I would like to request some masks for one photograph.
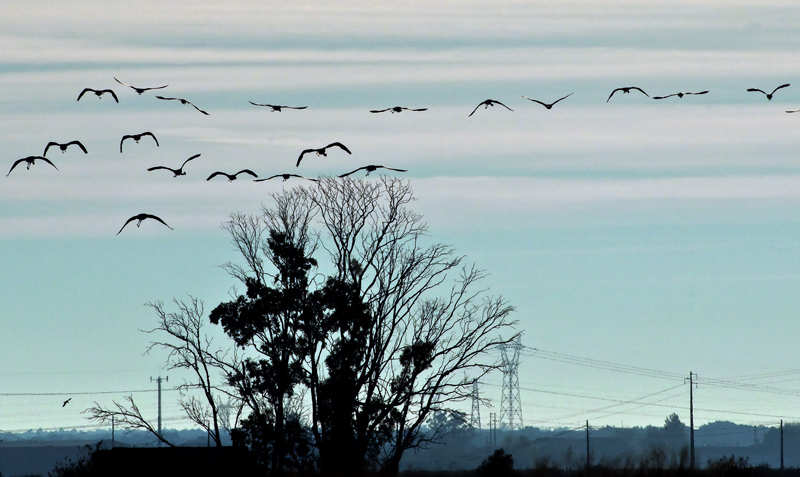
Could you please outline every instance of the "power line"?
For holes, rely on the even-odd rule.
[[[145,389],[143,390],[133,390],[111,391],[96,391],[74,392],[58,392],[36,393],[0,393],[0,396],[6,397],[31,396],[53,396],[76,395],[90,395],[113,394],[144,393],[149,393],[158,392],[158,389]],[[183,385],[170,388],[165,388],[161,391],[178,391],[187,387],[200,387],[200,385]]]
[[[588,367],[644,376],[663,379],[678,380],[682,380],[684,376],[681,374],[656,370],[640,367],[587,358],[555,352],[532,348],[532,352],[526,355],[543,359]]]
[[[593,368],[662,379],[684,379],[681,374],[628,365],[593,359],[561,353],[543,350],[536,348],[529,348],[533,351],[525,351],[525,355],[558,362]],[[703,378],[699,382],[706,385],[762,392],[783,395],[800,396],[800,390],[782,388],[761,384],[740,382],[730,379]],[[777,377],[800,373],[800,369],[784,371],[759,375],[751,375],[742,377],[742,379],[757,379],[763,377]]]

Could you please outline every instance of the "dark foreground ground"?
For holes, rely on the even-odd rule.
[[[100,443],[95,446],[83,446],[82,450],[64,459],[65,446],[47,446],[28,456],[30,449],[23,447],[4,447],[0,464],[0,477],[27,476],[37,475],[58,477],[75,476],[145,476],[149,477],[191,475],[258,476],[274,475],[257,467],[251,455],[238,448],[224,447],[219,449],[200,447],[154,448],[131,448],[99,449]],[[597,465],[589,469],[581,466],[565,469],[548,463],[529,469],[514,469],[513,464],[500,449],[495,454],[496,460],[487,463],[488,459],[478,468],[466,470],[435,471],[429,470],[408,470],[400,472],[399,477],[615,477],[711,477],[726,476],[749,477],[800,477],[800,468],[794,467],[782,470],[764,465],[751,465],[746,458],[738,458],[733,455],[704,463],[703,469],[691,470],[685,465],[671,464],[658,467],[641,461],[624,465],[609,466]],[[62,455],[57,465],[47,465],[43,451]],[[365,472],[352,477],[387,477],[378,473]],[[312,477],[316,474],[299,474],[289,473],[287,477]],[[47,466],[34,469],[29,465],[35,462]],[[18,467],[9,466],[14,458],[20,463]],[[351,477],[344,475],[336,475],[335,477]],[[31,460],[23,466],[24,460]]]

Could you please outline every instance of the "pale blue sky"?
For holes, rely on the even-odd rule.
[[[121,2],[11,1],[0,14],[0,132],[5,172],[17,158],[41,154],[47,142],[80,139],[90,152],[48,153],[60,171],[38,163],[0,178],[0,281],[0,430],[86,426],[80,410],[127,395],[101,392],[151,389],[164,356],[142,356],[155,315],[143,303],[193,294],[214,308],[236,283],[217,266],[237,257],[220,225],[231,212],[257,213],[271,193],[299,182],[204,181],[212,171],[251,168],[262,176],[286,172],[331,176],[371,163],[405,168],[434,240],[449,243],[491,274],[486,284],[514,304],[529,347],[594,360],[569,364],[528,353],[520,365],[524,423],[544,427],[581,425],[660,425],[672,411],[688,422],[688,386],[609,409],[602,409],[679,385],[690,370],[701,376],[695,398],[697,424],[723,419],[760,425],[800,419],[796,409],[800,355],[795,343],[800,281],[800,116],[783,112],[800,108],[800,9],[791,2],[660,2],[573,1],[569,2],[404,2],[403,6],[370,2]],[[299,169],[293,166],[301,149],[343,141],[354,153],[305,158]],[[710,94],[655,101],[634,92],[605,100],[615,87],[638,85],[652,96],[708,89]],[[149,221],[114,235],[127,218],[142,211],[163,216],[174,232]],[[177,165],[198,152],[180,179],[145,169],[155,165]],[[158,135],[160,148],[146,138],[119,151],[120,136],[148,130]],[[89,96],[75,101],[83,87],[114,88],[121,102]],[[248,102],[308,105],[308,110],[271,113]],[[396,105],[429,108],[427,112],[374,115],[367,111]],[[186,98],[212,114],[204,116],[188,106],[156,100],[155,93]],[[499,373],[481,389],[499,411]],[[468,114],[487,97],[504,102],[515,112],[496,107]],[[139,86],[171,86],[138,96],[112,77]],[[746,88],[767,89],[793,82],[769,101]],[[521,96],[548,101],[575,92],[549,111]],[[719,379],[788,372],[779,376],[736,381],[724,388]],[[165,395],[165,416],[179,417],[174,393]],[[153,393],[136,395],[146,412],[156,412]],[[655,371],[647,376],[632,372],[632,366]]]

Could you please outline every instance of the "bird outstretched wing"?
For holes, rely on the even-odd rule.
[[[86,148],[81,142],[77,140],[74,140],[67,143],[66,146],[75,145],[76,145],[86,154],[88,154],[88,152]]]
[[[138,217],[136,216],[132,216],[134,217],[130,217],[123,225],[117,233],[116,235],[119,235],[123,229],[127,226],[127,224],[137,219]]]
[[[155,166],[147,169],[147,171],[161,170],[159,169],[161,169],[170,171],[177,175],[179,171],[165,166]]]
[[[400,172],[407,172],[407,170],[389,167],[381,165],[369,165],[367,166],[363,166],[357,169],[339,176],[341,178],[348,176],[360,170],[367,170],[367,175],[372,172],[378,169],[385,169]]]
[[[529,100],[530,101],[534,102],[546,107],[551,106],[546,103],[543,102],[523,95],[522,97]]]
[[[192,102],[182,98],[172,97],[165,97],[157,95],[156,94],[156,98],[163,100],[172,100],[179,101],[183,104],[188,104],[195,108],[197,110],[205,115],[209,115],[209,113],[203,110],[198,107],[193,103]]]
[[[60,148],[60,144],[56,142],[52,141],[50,141],[46,146],[43,153],[43,156],[46,156],[47,152],[51,146],[59,146]]]
[[[152,132],[147,131],[142,133],[141,132],[141,136],[148,136],[153,138],[158,148],[160,146],[156,137]]]
[[[487,103],[484,101],[477,105],[474,109],[468,116],[469,117],[470,117],[477,111],[479,107]]]
[[[7,174],[7,178],[10,174],[18,164],[27,160],[27,158],[23,158],[16,160],[12,165]]]
[[[299,167],[299,165],[305,154],[318,151],[318,149],[306,149],[302,151],[299,156],[296,163],[296,167]]]
[[[169,226],[166,222],[159,217],[154,215],[148,214],[142,214],[145,218],[149,218],[154,219],[166,226],[171,230],[175,230],[173,228]]]
[[[778,86],[774,89],[772,93],[773,94],[778,90],[787,87],[791,86],[790,85],[789,83]]]
[[[350,172],[342,174],[339,177],[341,178],[346,177],[357,172],[361,170],[367,169],[368,166],[362,166],[364,167],[360,167]]]
[[[211,175],[210,174],[206,180],[208,181],[215,177],[219,175],[223,175],[229,178],[229,180],[232,180],[232,176],[226,173],[219,171],[215,171],[217,172],[213,172]]]
[[[251,170],[247,169],[243,169],[234,174],[234,177],[238,176],[238,175],[243,173],[248,174],[252,176],[257,178],[258,177],[256,173],[255,173]]]
[[[500,105],[504,107],[510,111],[513,111],[513,109],[512,109],[506,105],[499,101],[494,101],[492,102]]]
[[[116,103],[119,103],[118,97],[117,96],[113,90],[109,89],[105,89],[105,90],[100,91],[101,95],[105,93],[110,93],[111,95],[114,99]]]
[[[327,149],[331,147],[338,147],[340,148],[349,154],[353,154],[351,152],[346,146],[339,142],[334,142],[324,147],[326,148],[323,149]]]
[[[181,169],[190,161],[200,156],[202,154],[196,154],[192,156],[185,160],[181,166]]]

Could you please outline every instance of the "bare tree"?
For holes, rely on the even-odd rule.
[[[238,360],[235,349],[231,350],[216,347],[204,329],[204,305],[202,301],[190,295],[187,301],[172,299],[178,311],[169,313],[161,300],[146,304],[156,312],[158,319],[158,324],[155,328],[143,331],[149,334],[155,333],[165,338],[151,343],[145,354],[156,348],[168,351],[166,369],[175,370],[185,369],[191,372],[192,381],[186,381],[178,387],[181,393],[180,404],[188,418],[209,433],[217,447],[221,446],[220,421],[221,394],[231,397],[236,397],[224,384],[225,377],[236,368]],[[202,393],[202,399],[190,394],[194,388]]]
[[[83,413],[88,415],[88,419],[103,424],[111,424],[112,421],[124,428],[133,429],[139,429],[147,431],[154,435],[159,441],[171,447],[176,446],[171,442],[164,438],[162,434],[146,419],[143,416],[134,400],[132,394],[123,398],[128,404],[124,404],[117,401],[112,401],[112,408],[107,408],[103,407],[96,402],[94,407],[85,410]]]
[[[167,350],[166,370],[188,370],[192,378],[177,387],[181,394],[179,402],[187,418],[207,431],[218,447],[222,445],[220,428],[224,426],[221,412],[223,408],[222,397],[226,396],[236,410],[236,422],[240,416],[242,404],[238,394],[226,384],[227,377],[239,370],[241,366],[236,350],[224,349],[216,346],[204,329],[204,302],[190,295],[187,301],[172,299],[178,311],[168,312],[161,300],[146,304],[155,311],[158,319],[157,326],[142,332],[159,335],[159,339],[150,344],[144,354],[156,349]],[[95,402],[95,407],[88,409],[89,419],[105,423],[110,422],[112,416],[124,427],[144,429],[154,433],[163,442],[168,443],[140,413],[133,399],[130,395],[125,404],[114,401],[112,408],[103,408]],[[201,397],[194,395],[199,390]],[[226,408],[226,415],[231,414]]]
[[[427,223],[407,206],[414,200],[410,183],[384,176],[377,181],[326,178],[309,187],[298,187],[273,196],[275,207],[263,209],[261,216],[233,215],[225,226],[245,260],[245,266],[226,265],[231,275],[245,282],[281,276],[270,270],[281,267],[267,252],[265,235],[277,233],[308,258],[324,249],[330,261],[318,269],[329,277],[324,285],[308,281],[307,300],[316,299],[317,315],[298,330],[306,347],[296,356],[304,361],[302,385],[308,389],[310,424],[323,470],[353,472],[364,466],[378,466],[388,473],[396,473],[403,452],[435,440],[438,431],[422,426],[434,411],[455,411],[459,403],[470,398],[472,381],[501,366],[488,352],[500,344],[513,342],[520,334],[511,332],[508,339],[499,338],[517,325],[510,317],[513,309],[502,297],[491,297],[481,285],[487,274],[464,261],[450,246],[429,241]]]

